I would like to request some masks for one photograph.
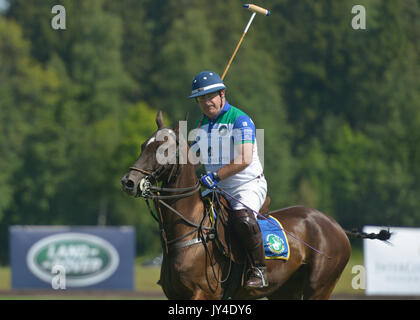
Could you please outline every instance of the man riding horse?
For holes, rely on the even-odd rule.
[[[268,285],[266,274],[266,264],[261,232],[256,216],[248,207],[258,212],[264,203],[267,193],[267,183],[264,177],[261,163],[258,156],[255,134],[255,125],[247,114],[227,102],[225,95],[226,87],[218,74],[211,71],[203,71],[196,75],[192,83],[192,92],[189,98],[195,98],[199,105],[203,114],[201,119],[196,126],[198,133],[191,147],[195,147],[200,153],[201,159],[204,164],[207,174],[201,178],[202,184],[211,189],[217,186],[222,188],[239,201],[227,198],[233,211],[230,217],[235,235],[239,238],[243,245],[249,259],[250,267],[244,287],[249,289],[262,288]]]
[[[315,209],[304,206],[294,206],[269,211],[270,216],[281,222],[291,239],[288,260],[264,259],[261,232],[252,211],[259,211],[266,197],[267,185],[262,173],[262,167],[258,158],[254,124],[246,114],[229,104],[225,98],[225,85],[216,73],[208,71],[198,74],[194,80],[191,98],[196,98],[203,113],[202,121],[196,126],[200,128],[190,149],[181,147],[185,141],[180,135],[178,126],[173,129],[166,128],[160,110],[156,118],[157,129],[141,146],[141,154],[121,180],[123,190],[132,196],[144,198],[152,216],[159,224],[163,253],[160,283],[165,294],[170,299],[219,299],[223,298],[244,299],[329,299],[350,257],[351,245],[348,236],[363,238],[388,240],[391,232],[384,230],[377,234],[348,233],[331,217]],[[227,210],[233,231],[242,242],[249,257],[251,267],[246,279],[245,288],[237,288],[238,279],[233,271],[231,258],[236,257],[238,241],[232,241],[229,257],[224,256],[214,239],[215,229],[199,193],[200,186],[195,171],[196,160],[201,160],[208,172],[201,180],[207,186],[235,199],[228,199],[234,211]],[[154,200],[156,214],[149,206],[148,199]],[[219,219],[223,222],[220,231],[226,241],[224,220]],[[174,155],[187,160],[185,164],[175,160]],[[242,265],[243,255],[239,253],[240,258],[236,266]],[[271,246],[281,247],[277,242],[270,240]],[[200,149],[200,159],[194,152],[194,148]],[[162,155],[167,161],[160,163],[158,155]],[[168,153],[171,148],[176,154]],[[267,277],[271,283],[267,287]]]

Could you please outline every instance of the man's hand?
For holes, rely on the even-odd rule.
[[[213,189],[215,188],[217,184],[220,180],[216,172],[211,172],[213,173],[210,173],[201,177],[201,179],[200,179],[203,185],[208,188]]]

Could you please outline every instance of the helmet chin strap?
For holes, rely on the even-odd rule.
[[[223,107],[223,97],[221,93],[221,91],[219,91],[219,95],[221,99],[220,107],[219,107],[218,111],[220,111]]]

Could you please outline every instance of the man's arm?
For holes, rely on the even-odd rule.
[[[221,180],[225,179],[243,170],[252,162],[252,158],[254,145],[253,143],[244,143],[235,145],[236,156],[230,163],[218,169],[217,174]]]

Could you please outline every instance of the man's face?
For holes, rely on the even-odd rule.
[[[224,99],[224,94],[225,94],[224,90],[221,91],[221,95],[220,97],[219,92],[215,92],[211,93],[201,96],[197,97],[197,100],[199,104],[202,111],[208,118],[213,119],[219,114],[223,106],[222,102]]]

